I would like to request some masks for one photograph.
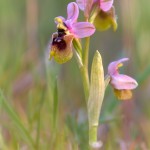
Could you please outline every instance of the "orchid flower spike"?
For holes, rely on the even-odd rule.
[[[79,9],[77,4],[74,2],[72,2],[68,4],[67,9],[67,19],[61,16],[55,18],[55,22],[57,25],[57,32],[52,35],[52,40],[50,46],[50,60],[53,56],[55,60],[55,61],[61,64],[66,62],[71,59],[73,54],[72,49],[72,42],[74,38],[82,38],[90,36],[95,33],[95,29],[94,25],[88,22],[77,22],[78,17],[79,13]]]
[[[135,89],[138,85],[138,83],[132,78],[128,76],[123,74],[119,74],[119,70],[118,72],[119,67],[123,66],[122,62],[128,61],[128,58],[125,58],[121,59],[117,61],[111,62],[108,67],[108,73],[110,77],[110,83],[114,89],[114,92],[118,99],[124,100],[129,99],[132,97],[132,93],[131,90]]]

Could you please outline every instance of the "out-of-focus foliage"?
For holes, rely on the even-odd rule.
[[[87,116],[81,79],[77,65],[74,59],[63,65],[59,65],[54,62],[48,62],[48,52],[47,47],[52,34],[56,29],[54,21],[54,17],[61,15],[65,17],[68,0],[44,0],[40,1],[34,0],[1,0],[0,5],[0,90],[0,149],[5,150],[20,150],[24,149],[47,150],[75,150],[79,147],[82,150],[87,150],[88,132]],[[115,99],[111,88],[108,88],[103,105],[101,119],[100,117],[99,140],[103,140],[103,150],[131,150],[142,149],[140,150],[150,149],[150,111],[149,107],[150,93],[150,61],[149,57],[150,49],[150,9],[149,11],[150,1],[132,0],[133,1],[125,0],[119,1],[115,0],[116,13],[118,17],[118,29],[115,33],[111,30],[104,32],[97,32],[92,38],[90,49],[90,62],[96,49],[100,50],[103,57],[103,62],[106,74],[109,62],[122,57],[129,57],[130,59],[125,71],[139,81],[139,87],[135,90],[133,100],[121,102]],[[58,104],[58,111],[55,109]]]

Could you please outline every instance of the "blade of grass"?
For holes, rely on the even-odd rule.
[[[41,149],[39,148],[40,144],[40,134],[41,120],[41,110],[45,101],[45,92],[44,91],[46,90],[43,90],[40,101],[38,106],[37,113],[38,111],[37,118],[37,130],[36,139],[36,143],[35,147],[36,145],[36,150],[37,150]]]
[[[0,149],[4,150],[8,150],[8,148],[7,148],[3,138],[1,134],[1,131],[0,134]]]
[[[54,98],[53,101],[54,99],[53,106],[53,126],[56,130],[57,121],[58,117],[58,92],[57,81],[57,77],[56,77],[55,81],[54,85],[55,83],[54,87],[53,96],[54,94]]]
[[[29,144],[32,149],[36,149],[35,148],[34,142],[30,134],[24,126],[20,120],[18,116],[11,106],[10,105],[4,95],[2,91],[0,89],[0,100],[4,109],[7,113],[12,121],[13,121],[17,128],[20,132],[21,133],[20,135],[22,138],[23,139]]]

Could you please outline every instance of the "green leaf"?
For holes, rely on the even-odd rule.
[[[94,56],[92,65],[91,74],[91,79],[90,90],[88,104],[88,110],[89,122],[90,126],[97,126],[99,121],[99,117],[102,103],[103,101],[105,88],[104,75],[103,66],[101,56],[99,52],[97,50]]]
[[[92,65],[91,74],[91,80],[89,96],[88,103],[88,110],[89,128],[89,143],[92,147],[93,143],[97,142],[97,131],[99,120],[100,112],[104,96],[105,87],[104,74],[102,61],[100,53],[97,50],[94,56]]]

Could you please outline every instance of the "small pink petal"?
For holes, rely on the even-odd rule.
[[[87,0],[76,0],[77,3],[79,7],[82,11],[84,11],[86,7]]]
[[[82,38],[90,36],[93,34],[94,34],[95,30],[95,29],[94,25],[88,22],[77,22],[79,23],[74,23],[72,29],[72,31],[75,36],[75,37],[80,38]]]
[[[87,17],[89,17],[91,9],[93,4],[93,0],[86,0],[86,4],[87,3],[84,11],[84,15]]]
[[[100,2],[100,7],[103,11],[107,11],[111,9],[109,8],[111,8],[113,4],[113,0],[99,0]]]
[[[111,85],[116,89],[121,90],[125,89],[123,90],[128,90],[135,89],[138,85],[138,83],[132,78],[126,75],[120,74],[115,75],[111,76],[111,83],[110,81]]]
[[[115,74],[118,73],[118,66],[120,63],[130,60],[127,58],[123,58],[121,59],[110,63],[108,67],[108,73],[110,76]]]
[[[92,6],[94,2],[94,0],[76,0],[77,3],[79,7],[83,12],[84,10],[84,14],[87,18],[90,14],[90,13]]]
[[[67,9],[67,16],[68,14],[67,20],[72,20],[72,22],[76,22],[79,14],[79,10],[78,5],[74,2],[72,2],[68,4]]]

